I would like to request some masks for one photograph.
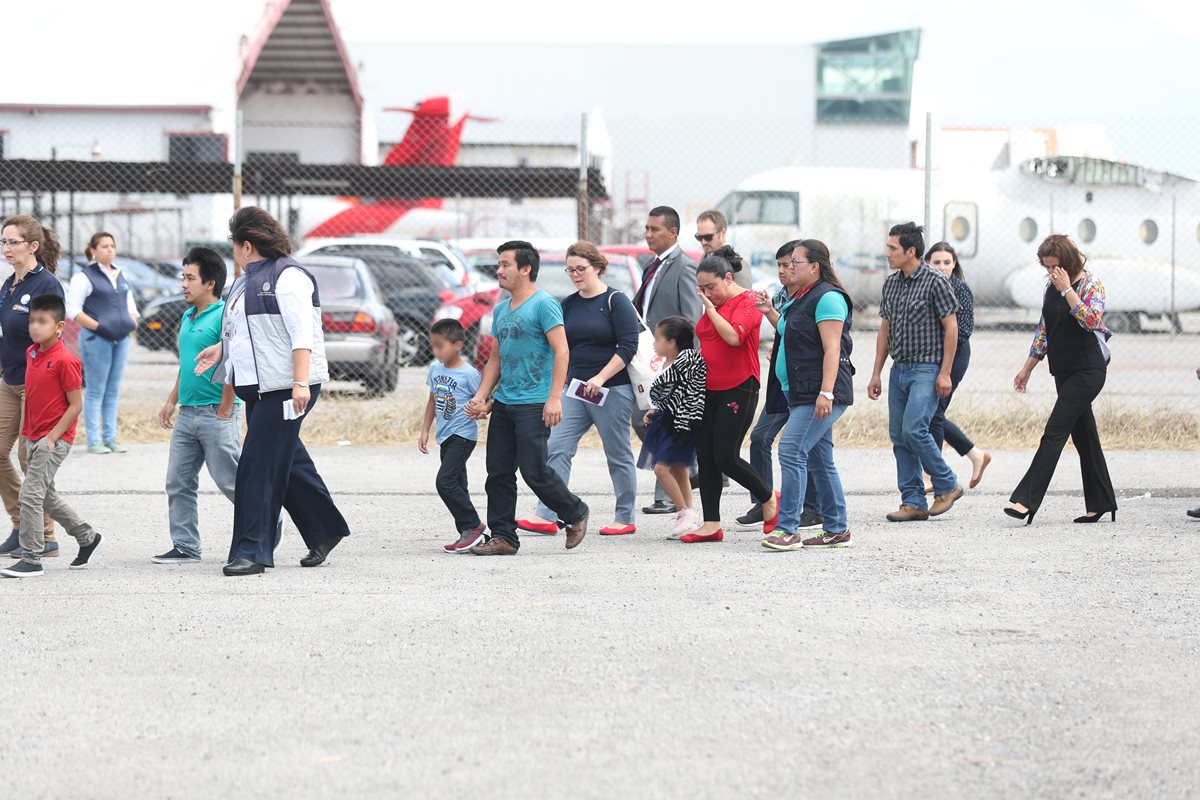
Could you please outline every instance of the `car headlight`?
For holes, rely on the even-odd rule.
[[[461,306],[453,305],[444,305],[435,313],[435,320],[446,319],[459,319],[463,316],[464,310]]]

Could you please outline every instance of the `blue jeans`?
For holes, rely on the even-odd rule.
[[[936,363],[899,363],[892,366],[889,381],[889,431],[897,466],[898,487],[902,496],[902,503],[916,509],[926,510],[927,504],[922,475],[922,469],[931,476],[935,495],[950,493],[957,485],[956,477],[942,456],[941,451],[929,429],[931,421],[937,409],[936,379],[939,369]]]
[[[241,449],[241,406],[236,404],[230,419],[221,419],[216,414],[217,406],[181,406],[171,435],[167,473],[165,485],[168,500],[170,535],[175,548],[186,555],[200,557],[201,545],[198,527],[198,509],[197,498],[200,467],[207,465],[209,473],[217,487],[230,501],[234,501],[237,470]]]
[[[750,435],[750,464],[768,486],[774,486],[773,475],[772,452],[774,443],[788,422],[790,416],[788,412],[773,413],[763,410]],[[819,514],[817,497],[818,493],[810,475],[804,496],[803,511],[814,514]]]
[[[572,461],[580,440],[594,424],[599,433],[615,495],[616,503],[614,521],[629,524],[634,524],[637,487],[637,476],[635,462],[630,441],[628,424],[635,405],[632,388],[628,384],[608,387],[609,393],[603,407],[572,398],[563,398],[563,417],[562,422],[551,430],[548,445],[548,463],[565,485],[569,485]],[[541,518],[554,520],[558,515],[539,500],[535,513]]]
[[[844,533],[848,528],[847,509],[843,488],[833,458],[832,427],[845,411],[845,405],[834,406],[830,415],[822,420],[815,417],[815,405],[800,405],[790,408],[789,417],[778,446],[782,477],[778,526],[780,533],[795,533],[799,526],[801,510],[807,499],[807,488],[811,483],[817,490],[819,508],[824,530],[833,533]]]
[[[80,330],[79,344],[85,380],[84,401],[84,417],[88,446],[115,442],[117,435],[119,390],[130,346],[128,335],[118,342],[113,342],[91,331]],[[103,416],[103,433],[100,425]]]

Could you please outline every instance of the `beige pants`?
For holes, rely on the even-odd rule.
[[[0,497],[11,520],[13,530],[20,527],[20,504],[19,500],[22,483],[22,475],[28,471],[26,440],[20,433],[23,425],[24,395],[24,385],[12,386],[0,380]],[[45,519],[44,538],[49,541],[55,541],[53,520],[47,515]],[[15,444],[17,446],[20,471],[13,464],[11,454]]]

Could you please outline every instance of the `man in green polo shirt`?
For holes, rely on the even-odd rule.
[[[204,464],[219,490],[232,502],[241,447],[241,401],[235,397],[231,387],[211,381],[213,369],[200,376],[194,374],[195,359],[201,350],[220,341],[224,302],[221,298],[227,275],[226,264],[218,253],[210,249],[196,247],[183,260],[182,293],[189,307],[179,322],[178,341],[180,366],[176,381],[159,416],[161,427],[172,430],[166,487],[172,550],[151,559],[157,564],[183,564],[199,562],[201,557],[197,497],[199,471]],[[177,403],[179,407],[179,418],[173,422]]]

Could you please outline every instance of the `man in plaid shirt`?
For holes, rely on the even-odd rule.
[[[893,361],[889,382],[889,433],[895,455],[902,502],[898,510],[886,516],[892,522],[921,521],[947,512],[964,492],[928,429],[939,399],[952,391],[950,372],[957,346],[957,302],[949,279],[922,261],[924,251],[923,228],[911,222],[891,227],[886,252],[889,265],[895,271],[885,279],[880,308],[881,321],[873,373],[868,386],[868,397],[876,401],[882,394],[881,371],[889,354]],[[935,495],[933,505],[927,506],[921,470],[931,475]]]

